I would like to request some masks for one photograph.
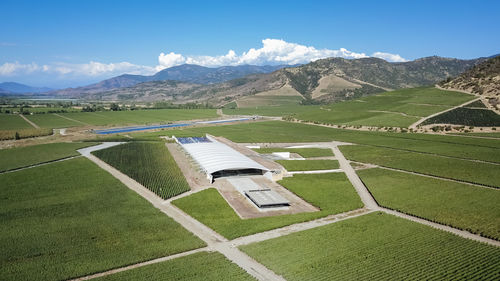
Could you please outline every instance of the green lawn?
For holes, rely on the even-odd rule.
[[[165,281],[175,280],[196,281],[224,281],[255,280],[242,269],[227,259],[221,254],[217,252],[201,252],[190,255],[159,263],[121,272],[96,279],[100,281],[152,280]]]
[[[343,173],[331,173],[329,174],[307,175],[295,175],[292,177],[283,179],[279,183],[313,205],[322,210],[317,212],[249,219],[241,219],[226,202],[216,189],[211,188],[180,199],[174,200],[172,203],[196,219],[213,229],[220,234],[229,239],[252,234],[296,223],[314,219],[363,207],[363,205],[356,192],[346,177]]]
[[[283,166],[287,171],[305,171],[322,170],[339,169],[339,164],[337,160],[278,160],[276,162]]]
[[[30,129],[34,127],[32,126],[18,115],[16,114],[0,114],[0,130],[11,130]]]
[[[54,114],[36,114],[32,115],[26,116],[29,120],[33,122],[42,128],[61,128],[70,127],[81,126],[82,124],[66,119]]]
[[[500,257],[500,248],[465,239],[446,232],[400,218],[380,213],[373,213],[367,215],[261,242],[244,246],[241,249],[276,273],[289,280],[460,280],[498,280]]]
[[[183,174],[163,142],[130,142],[102,150],[94,151],[93,154],[112,166],[134,179],[156,194],[163,199],[167,199],[190,190],[190,188]]]
[[[0,215],[1,219],[0,246],[0,280],[61,280],[103,271],[204,246],[204,243],[109,174],[85,158],[78,158],[26,170],[0,175]]]
[[[0,172],[29,166],[33,165],[57,160],[73,156],[81,155],[76,150],[86,147],[95,145],[97,143],[87,142],[85,143],[56,143],[36,145],[16,148],[0,149]]]
[[[380,205],[432,221],[462,229],[487,237],[500,240],[500,191],[446,181],[415,175],[381,169],[368,169],[356,172],[361,178]]]
[[[223,136],[235,142],[248,143],[321,142],[334,140],[362,144],[396,148],[462,158],[490,161],[500,163],[500,141],[495,139],[480,139],[455,136],[402,133],[392,133],[361,131],[342,129],[336,129],[297,123],[272,121],[268,122],[259,122],[240,124],[167,130],[151,133],[135,133],[130,135],[139,138],[149,138],[157,141],[159,136],[172,135],[181,137],[186,136],[202,136],[207,133],[217,136]]]
[[[374,147],[357,145],[358,146],[341,146],[340,148],[347,159],[359,162],[372,164],[430,175],[490,186],[500,188],[500,165],[496,164],[490,164],[466,160],[456,159],[432,155],[378,147]]]
[[[319,157],[323,157],[334,156],[334,155],[331,149],[321,148],[261,148],[259,149],[252,149],[255,151],[261,154],[270,154],[274,152],[285,152],[296,153],[305,158]]]

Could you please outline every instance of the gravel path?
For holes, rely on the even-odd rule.
[[[23,114],[17,114],[32,126],[37,129],[40,129],[40,127],[36,124],[30,120],[26,118]]]
[[[480,100],[480,98],[475,98],[475,99],[468,101],[464,103],[447,109],[430,115],[426,117],[422,118],[416,122],[412,124],[407,128],[411,129],[416,129],[417,127],[418,126],[427,120],[441,114],[455,109],[466,105],[474,102],[478,100]]]

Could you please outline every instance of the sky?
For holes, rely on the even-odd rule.
[[[342,57],[350,59],[373,56],[393,62],[402,62],[433,55],[466,59],[488,56],[500,53],[500,1],[292,1],[187,1],[113,1],[109,0],[93,1],[46,1],[1,0],[0,5],[0,82],[13,81],[30,85],[57,88],[81,86],[125,73],[150,75],[165,68],[186,63],[198,64],[210,67],[247,64],[266,65],[306,63],[325,57]]]

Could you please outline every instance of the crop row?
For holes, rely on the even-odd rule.
[[[137,181],[156,194],[163,199],[167,199],[189,190],[190,188],[182,172],[177,165],[175,161],[163,143],[145,142],[131,142],[106,149],[92,152],[104,161]]]

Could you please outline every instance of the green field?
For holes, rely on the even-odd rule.
[[[305,158],[319,157],[323,157],[334,156],[334,155],[331,149],[321,148],[260,148],[258,149],[252,149],[255,151],[261,154],[270,154],[274,152],[285,152],[296,153]]]
[[[102,150],[94,151],[93,154],[143,185],[163,199],[167,199],[190,190],[190,188],[184,176],[171,155],[164,143],[160,142],[131,142]]]
[[[11,130],[30,129],[34,127],[32,126],[18,115],[16,114],[0,114],[0,130]]]
[[[403,149],[414,151],[468,159],[475,159],[500,163],[500,141],[493,139],[482,139],[443,135],[437,135],[402,133],[372,132],[329,128],[304,124],[275,121],[269,122],[258,122],[241,124],[167,130],[151,133],[140,133],[130,134],[134,137],[158,140],[158,136],[173,135],[180,137],[187,136],[202,136],[207,133],[217,136],[223,136],[235,142],[246,143],[272,143],[315,142],[329,141],[333,140],[363,144]]]
[[[227,203],[217,190],[212,188],[202,191],[186,197],[175,200],[172,203],[193,217],[211,228],[220,234],[229,239],[252,234],[296,223],[310,220],[326,216],[330,214],[340,213],[362,207],[363,205],[354,189],[346,177],[343,173],[332,173],[328,174],[308,175],[295,175],[292,177],[283,179],[279,183],[308,202],[322,210],[317,212],[248,219],[241,219]]]
[[[0,175],[0,212],[2,228],[0,235],[0,280],[59,280],[72,278],[173,254],[204,246],[204,243],[109,174],[85,158],[78,158],[21,171]]]
[[[172,280],[199,281],[223,281],[256,280],[235,264],[226,259],[222,254],[215,252],[201,252],[194,254],[155,264],[106,276],[101,278],[95,279],[101,281],[149,280],[168,281]]]
[[[283,166],[287,171],[307,171],[322,170],[339,169],[339,164],[337,160],[278,160],[276,162]]]
[[[374,213],[355,218],[265,241],[240,247],[241,249],[276,273],[289,280],[455,280],[498,280],[500,257],[500,248],[461,238],[452,234],[396,217],[379,213]]]
[[[476,136],[488,138],[500,138],[500,132],[490,132],[486,133],[452,133],[456,135],[467,136]]]
[[[455,125],[476,126],[500,126],[500,115],[496,113],[491,110],[485,109],[473,109],[464,107],[460,107],[431,118],[422,123],[422,125],[437,124],[451,124]]]
[[[215,109],[153,109],[151,110],[117,111],[92,112],[78,113],[64,113],[60,115],[91,125],[118,125],[143,124],[164,123],[174,121],[200,119],[214,118],[218,116]]]
[[[413,88],[393,91],[369,96],[354,100],[335,103],[324,106],[294,106],[290,105],[271,107],[235,109],[225,109],[224,114],[244,114],[248,115],[253,114],[269,116],[291,116],[297,119],[313,122],[329,124],[333,124],[357,126],[362,125],[380,127],[407,127],[421,118],[444,110],[453,106],[461,104],[474,98],[473,96],[457,92],[444,91],[434,88]]]
[[[32,115],[26,116],[28,119],[42,128],[63,128],[68,127],[81,126],[82,124],[63,118],[54,114],[36,114]]]
[[[386,167],[404,170],[414,172],[467,182],[480,184],[500,188],[500,165],[496,164],[490,164],[466,160],[456,159],[432,155],[385,148],[365,146],[356,145],[358,146],[340,146],[341,150],[347,159],[359,162],[374,164]]]
[[[34,129],[36,128],[26,128],[28,129],[8,130],[0,130],[0,140],[14,140],[17,138],[21,139],[37,137],[44,136],[52,135],[53,134],[53,130],[48,128]]]
[[[368,169],[357,172],[377,201],[382,206],[393,209],[432,221],[458,228],[500,241],[500,195],[499,191],[486,188],[477,187],[415,175],[381,169]]]
[[[264,96],[266,95],[254,95],[246,97],[237,100],[237,104],[239,108],[256,108],[263,106],[267,107],[272,106],[291,106],[298,105],[304,98],[300,96],[288,96],[270,95]]]
[[[84,143],[58,143],[44,144],[24,147],[5,149],[0,149],[0,172],[20,168],[61,159],[73,156],[81,155],[76,150],[97,144],[90,142]]]

